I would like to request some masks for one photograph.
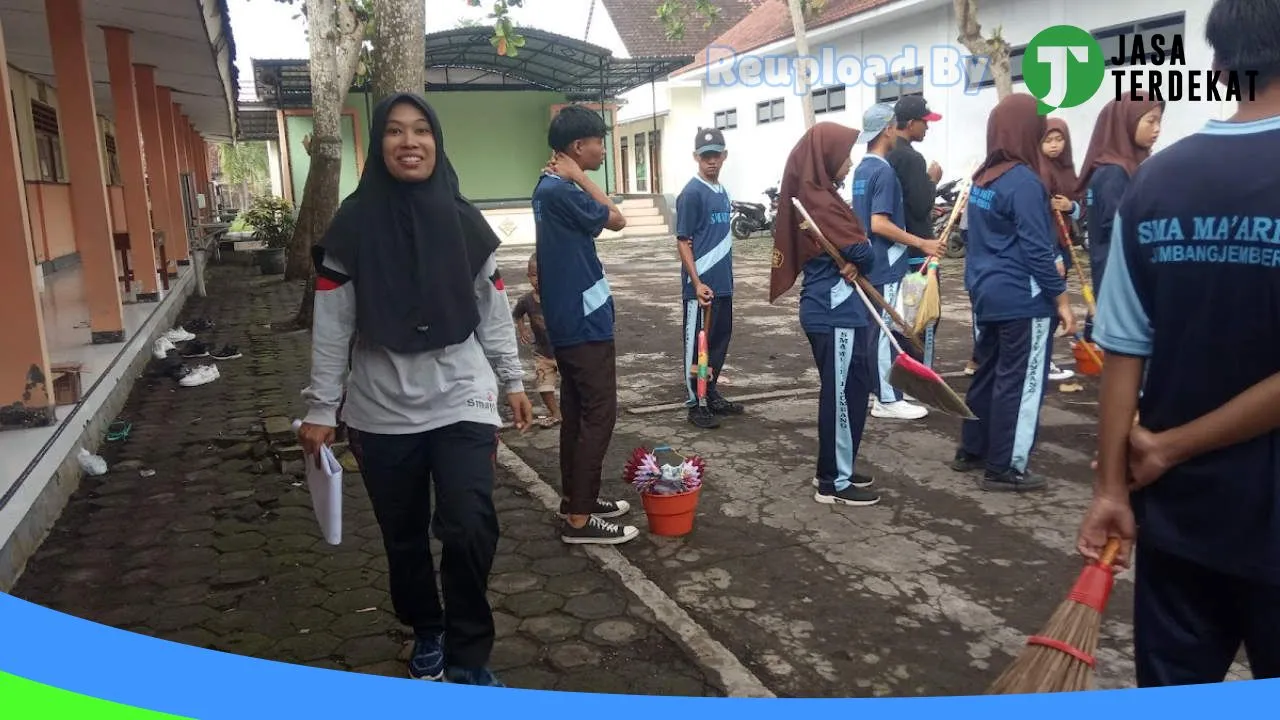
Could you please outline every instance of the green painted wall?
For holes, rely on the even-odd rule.
[[[551,107],[565,102],[564,95],[554,92],[522,91],[431,92],[428,97],[443,126],[450,159],[458,173],[464,195],[478,201],[529,197],[540,170],[550,156],[546,135],[551,116]],[[310,161],[300,141],[312,128],[310,117],[287,117],[292,185],[296,204],[300,202]],[[344,116],[343,139],[343,171],[340,189],[343,198],[355,189],[358,179],[351,118]],[[346,107],[356,113],[360,146],[367,149],[369,120],[372,101],[362,93],[348,96]],[[588,173],[598,185],[610,192],[617,191],[612,180],[605,186],[605,168]],[[608,153],[609,178],[613,175],[613,154]],[[606,138],[606,148],[611,147],[612,136]],[[611,126],[614,118],[609,117],[607,123]]]

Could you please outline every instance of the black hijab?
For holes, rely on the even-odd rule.
[[[434,111],[420,95],[402,92],[383,99],[374,109],[370,130],[369,154],[358,186],[343,202],[314,255],[318,267],[327,252],[346,268],[354,283],[357,300],[357,332],[362,340],[399,353],[420,353],[455,345],[469,338],[480,322],[473,280],[500,242],[479,210],[461,196],[457,175],[446,156],[442,129]],[[390,174],[383,157],[382,146],[389,115],[394,105],[409,103],[424,113],[434,134],[436,162],[431,177],[421,182],[402,182]]]

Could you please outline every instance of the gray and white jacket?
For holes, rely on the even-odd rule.
[[[404,355],[357,341],[351,353],[351,340],[356,330],[356,305],[355,280],[316,293],[312,338],[312,364],[310,384],[301,394],[309,407],[305,422],[335,427],[340,404],[344,423],[357,430],[377,434],[408,434],[424,432],[465,421],[501,426],[499,382],[506,393],[523,392],[523,370],[508,300],[497,271],[496,255],[491,255],[473,282],[482,321],[468,340],[439,350]],[[345,269],[330,256],[323,261],[326,267],[345,275]]]

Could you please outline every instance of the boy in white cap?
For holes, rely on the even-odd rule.
[[[864,113],[862,130],[857,143],[867,145],[866,154],[853,175],[853,208],[869,234],[876,256],[875,269],[867,278],[890,305],[896,302],[900,285],[908,270],[909,250],[914,248],[925,256],[942,254],[941,242],[922,238],[905,231],[906,217],[902,185],[886,157],[894,148],[898,138],[893,127],[894,107],[886,102],[872,106]],[[923,418],[928,414],[927,408],[906,402],[900,390],[891,386],[888,379],[894,358],[893,347],[876,325],[866,335],[869,340],[868,355],[875,359],[875,372],[872,382],[873,398],[872,417],[911,420]],[[893,323],[888,314],[884,313],[885,322]]]

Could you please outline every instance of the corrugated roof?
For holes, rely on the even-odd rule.
[[[695,53],[695,61],[672,74],[678,75],[706,66],[709,60],[713,62],[729,57],[734,53],[744,53],[793,36],[794,30],[787,0],[765,0],[757,8],[736,25],[717,37]],[[830,0],[820,15],[806,24],[806,30],[811,31],[844,20],[859,13],[866,12],[891,3],[898,0]]]
[[[699,16],[690,17],[686,24],[684,36],[680,41],[667,39],[665,28],[655,12],[661,0],[599,0],[608,12],[618,34],[631,56],[650,58],[697,55],[719,35],[736,25],[768,0],[719,0],[717,6],[720,10],[719,15],[711,27],[705,27],[705,20]]]

